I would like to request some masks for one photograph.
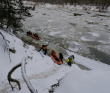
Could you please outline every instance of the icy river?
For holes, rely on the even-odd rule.
[[[59,7],[47,5],[39,5],[38,7],[37,5],[35,11],[32,11],[32,17],[29,17],[24,20],[26,21],[23,21],[24,26],[22,27],[24,32],[18,33],[20,37],[21,38],[29,43],[37,46],[37,48],[40,48],[42,44],[48,43],[49,39],[50,41],[50,43],[48,47],[47,46],[48,51],[48,55],[53,48],[57,53],[62,52],[66,58],[67,55],[68,57],[68,51],[73,52],[73,54],[76,53],[83,56],[96,60],[98,60],[102,62],[110,65],[110,12],[103,12],[87,11],[81,9],[69,8]],[[41,38],[41,40],[37,40],[30,37],[26,36],[26,32],[30,30],[34,33],[36,32]]]

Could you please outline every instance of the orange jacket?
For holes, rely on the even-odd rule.
[[[47,49],[46,48],[46,46],[43,46],[43,50]]]

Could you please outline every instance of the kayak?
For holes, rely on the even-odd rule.
[[[40,40],[41,38],[40,37],[36,37],[32,35],[26,34],[29,36],[35,39],[36,39]]]
[[[54,63],[58,63],[56,64],[60,65],[62,64],[62,62],[57,55],[54,57],[50,54],[50,56],[54,62]]]

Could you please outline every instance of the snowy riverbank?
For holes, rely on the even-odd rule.
[[[26,67],[26,73],[33,87],[38,90],[38,93],[48,93],[49,89],[51,89],[51,85],[58,83],[58,80],[61,79],[60,82],[60,87],[57,89],[55,89],[55,93],[63,92],[66,93],[74,93],[72,92],[78,93],[82,93],[83,90],[86,93],[94,93],[100,92],[103,93],[109,93],[110,91],[109,92],[110,83],[107,81],[110,81],[109,75],[110,71],[110,66],[84,57],[78,55],[73,52],[68,52],[69,55],[74,54],[75,56],[75,61],[81,64],[86,66],[92,70],[87,71],[85,70],[81,70],[77,65],[73,64],[72,67],[69,67],[69,66],[65,64],[59,65],[55,64],[49,56],[44,56],[44,58],[43,59],[39,52],[35,51],[35,49],[34,47],[23,43],[21,40],[14,36],[12,36],[2,31],[2,34],[6,37],[4,38],[10,41],[9,46],[9,48],[17,50],[16,51],[16,53],[10,53],[11,63],[10,61],[8,53],[5,51],[4,53],[4,47],[5,43],[1,35],[0,38],[0,57],[1,61],[0,70],[0,93],[30,93],[30,92],[25,84],[21,74],[21,67],[20,67],[13,73],[12,77],[19,80],[21,85],[21,89],[20,92],[17,88],[17,85],[14,89],[14,91],[12,91],[10,85],[8,84],[7,75],[11,68],[17,64],[23,61],[23,59],[26,59],[27,64]]]
[[[40,53],[35,50],[35,47],[32,46],[27,44],[18,38],[14,35],[11,35],[1,30],[0,31],[4,36],[5,39],[9,41],[5,42],[2,35],[0,33],[0,60],[1,58],[0,64],[1,62],[0,69],[0,93],[30,93],[26,84],[23,79],[21,72],[21,67],[15,70],[16,71],[12,74],[12,78],[16,79],[20,82],[21,86],[21,90],[19,90],[17,85],[15,83],[11,82],[14,88],[14,91],[12,91],[8,81],[7,78],[8,72],[16,65],[25,60],[26,60],[27,64],[26,65],[26,73],[30,82],[32,85],[34,89],[38,91],[38,93],[49,93],[49,90],[52,89],[52,85],[53,85],[55,89],[54,93],[106,93],[110,93],[110,88],[109,90],[110,85],[109,80],[110,82],[110,65],[105,64],[100,61],[95,61],[96,56],[90,52],[89,47],[95,48],[98,51],[105,52],[108,56],[110,52],[110,35],[109,30],[110,32],[110,22],[109,20],[110,18],[108,13],[101,13],[93,11],[78,10],[71,8],[67,8],[57,7],[57,8],[48,4],[46,6],[42,5],[37,6],[35,11],[31,11],[33,16],[28,18],[27,17],[25,21],[23,21],[24,27],[23,25],[24,32],[22,33],[18,31],[19,36],[22,36],[19,38],[24,38],[25,40],[29,40],[33,42],[38,44],[38,46],[44,44],[42,43],[48,42],[50,37],[52,38],[51,42],[48,47],[49,50],[54,49],[58,52],[57,53],[61,52],[64,53],[64,59],[66,60],[68,56],[74,54],[76,64],[71,64],[73,65],[71,67],[66,64],[58,65],[52,61],[52,59],[47,55],[43,58]],[[30,30],[33,32],[37,32],[42,39],[39,41],[26,36],[26,31],[27,31]],[[80,64],[90,69],[91,70],[81,69],[77,64]],[[5,50],[8,49],[15,50],[15,53],[11,51]],[[109,60],[105,60],[108,62],[109,64]],[[89,58],[86,57],[91,57]]]

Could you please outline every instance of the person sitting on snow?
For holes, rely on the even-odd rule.
[[[68,65],[71,66],[73,58],[74,59],[75,58],[74,55],[72,55],[68,57],[67,62]]]

